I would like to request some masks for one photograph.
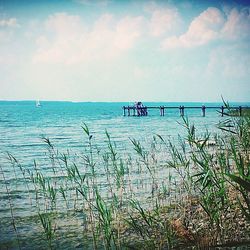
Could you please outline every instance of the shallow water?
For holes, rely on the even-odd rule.
[[[64,173],[60,171],[60,166],[56,167],[56,174],[49,159],[48,149],[42,138],[48,137],[57,150],[66,153],[69,149],[71,157],[75,157],[78,162],[82,163],[81,155],[88,151],[88,139],[81,126],[86,122],[92,136],[92,144],[96,147],[94,156],[96,162],[101,161],[96,166],[97,177],[100,190],[107,193],[107,181],[101,159],[103,154],[108,150],[106,131],[107,130],[116,146],[116,149],[121,157],[136,156],[130,139],[134,138],[140,141],[146,150],[150,149],[154,134],[158,134],[167,140],[169,139],[175,143],[179,140],[177,135],[186,136],[185,128],[179,124],[183,122],[178,110],[165,110],[165,116],[161,118],[159,110],[149,111],[148,117],[124,117],[122,107],[129,103],[83,103],[61,102],[41,102],[41,107],[37,108],[34,102],[24,101],[22,102],[0,102],[0,164],[1,168],[0,183],[0,219],[2,225],[8,221],[10,225],[10,203],[17,218],[24,218],[37,214],[36,193],[32,184],[27,175],[28,170],[34,171],[34,161],[35,159],[39,170],[46,177],[51,177],[54,183],[60,183],[64,181]],[[197,134],[202,134],[207,130],[213,134],[218,132],[216,125],[220,121],[227,118],[220,116],[216,109],[206,109],[206,117],[201,117],[201,109],[190,109],[185,113],[191,123],[195,124]],[[135,189],[134,191],[147,198],[151,191],[150,177],[144,168],[139,174],[136,168],[130,170],[132,175],[129,180],[125,180],[127,183],[131,182]],[[0,241],[4,242],[16,236],[10,226],[0,231]],[[170,173],[163,167],[158,167],[157,171],[159,183],[163,183]],[[11,153],[22,166],[13,166],[7,158],[7,152]],[[148,106],[179,106],[179,103],[144,103]],[[58,203],[58,209],[64,210],[64,202],[61,196]],[[186,106],[197,106],[201,107],[201,103],[180,103]],[[30,225],[26,224],[19,231],[25,234]],[[164,153],[156,150],[159,158],[166,157]],[[222,106],[218,103],[204,104],[210,106]],[[73,210],[73,201],[69,206]],[[41,201],[40,206],[46,205]],[[84,169],[86,174],[89,170]],[[75,197],[71,197],[72,202]],[[81,202],[77,205],[81,207]]]

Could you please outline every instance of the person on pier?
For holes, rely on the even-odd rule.
[[[145,114],[144,106],[143,106],[142,102],[135,102],[135,106],[137,111],[137,115],[140,116],[144,116]]]

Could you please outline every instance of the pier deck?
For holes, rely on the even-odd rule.
[[[206,105],[200,106],[186,106],[180,105],[182,106],[145,106],[141,107],[131,106],[123,106],[123,115],[126,116],[148,116],[149,110],[156,109],[160,110],[160,116],[165,116],[165,111],[169,110],[170,109],[174,109],[179,110],[180,116],[184,116],[184,111],[187,109],[200,109],[201,111],[202,116],[205,117],[206,113],[206,109],[213,109],[217,110],[223,117],[226,113],[225,111],[226,107],[224,106],[204,106]],[[230,111],[238,112],[237,113],[237,115],[242,116],[242,114],[243,110],[250,109],[250,107],[246,106],[234,106],[230,107]]]

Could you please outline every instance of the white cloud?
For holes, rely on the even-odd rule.
[[[179,28],[182,21],[181,17],[176,7],[172,5],[164,3],[164,5],[160,5],[155,2],[149,2],[144,6],[144,10],[145,12],[150,14],[150,19],[149,19],[147,24],[149,32],[149,35],[155,37],[159,37],[165,34],[171,34],[176,33],[176,32]]]
[[[66,13],[56,13],[56,14],[49,16],[49,17],[45,22],[45,26],[47,30],[52,32],[56,32],[56,35],[61,35],[65,37],[68,35],[70,36],[75,35],[76,35],[77,32],[82,32],[84,28],[83,24],[81,23],[81,19],[79,16],[75,15],[69,15]]]
[[[188,48],[189,47],[198,46],[203,45],[220,37],[220,31],[223,26],[224,22],[225,22],[223,13],[219,9],[210,7],[193,20],[190,25],[186,33],[178,37],[176,36],[171,37],[164,40],[162,44],[162,48],[167,49],[171,48],[184,47]]]
[[[18,23],[16,18],[11,18],[7,19],[0,19],[0,43],[6,43],[10,42],[13,36],[14,27],[15,28],[20,27],[20,25]]]
[[[180,36],[174,36],[165,39],[162,43],[162,49],[168,49],[181,47],[186,48],[204,45],[212,41],[217,40],[223,40],[227,41],[234,40],[242,40],[250,38],[250,8],[243,8],[239,10],[234,8],[229,11],[225,13],[216,8],[210,7],[203,12],[197,17],[192,21],[186,33],[185,33]]]
[[[232,39],[232,40],[248,38],[250,37],[250,8],[244,8],[240,10],[238,10],[235,8],[230,11],[228,15],[227,20],[222,30],[222,36],[226,39]]]
[[[39,37],[36,42],[38,48],[33,58],[33,62],[54,63],[62,63],[69,64],[93,61],[94,60],[110,60],[127,50],[132,48],[141,35],[143,24],[143,18],[139,16],[137,17],[132,17],[128,16],[124,17],[117,22],[111,14],[104,14],[97,19],[92,28],[86,27],[79,16],[74,16],[63,13],[58,13],[49,17],[45,24],[46,32]]]
[[[0,27],[19,27],[19,25],[16,18],[10,18],[8,19],[4,19],[0,20]]]
[[[122,50],[124,49],[128,49],[132,48],[136,41],[140,36],[142,31],[143,23],[144,20],[142,16],[134,17],[126,16],[117,23],[115,33],[115,37],[114,44],[117,48]]]
[[[181,19],[178,12],[175,8],[167,8],[163,9],[154,9],[152,12],[152,16],[149,23],[149,27],[150,33],[151,35],[156,37],[161,36],[166,33],[169,33],[175,31],[178,26],[181,22]]]

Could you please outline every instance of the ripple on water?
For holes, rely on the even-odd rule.
[[[169,139],[178,140],[178,134],[185,135],[185,130],[179,123],[183,122],[179,115],[179,110],[166,110],[166,114],[163,118],[159,116],[159,110],[150,113],[148,117],[123,117],[121,106],[128,104],[126,103],[68,103],[46,102],[40,109],[36,109],[34,102],[21,102],[2,104],[0,103],[1,112],[3,113],[0,121],[0,164],[2,167],[7,181],[0,180],[0,205],[1,213],[9,208],[1,205],[8,206],[8,197],[6,194],[6,183],[11,190],[17,190],[21,193],[11,193],[13,204],[19,215],[26,216],[30,213],[29,194],[26,189],[26,185],[23,179],[23,174],[19,167],[15,167],[18,178],[15,177],[15,173],[10,163],[6,158],[6,152],[12,153],[18,160],[25,171],[26,178],[29,171],[35,174],[34,163],[36,159],[37,167],[46,177],[54,176],[53,161],[51,157],[51,153],[41,137],[49,138],[55,148],[53,155],[58,162],[62,152],[67,153],[67,149],[70,149],[71,157],[78,159],[81,170],[89,171],[83,163],[84,161],[82,157],[77,158],[74,154],[77,153],[82,155],[88,148],[88,138],[81,127],[85,121],[88,126],[92,137],[91,141],[100,151],[99,159],[100,163],[96,166],[98,171],[97,175],[104,191],[107,189],[106,179],[103,175],[105,169],[102,159],[102,154],[108,151],[107,138],[105,131],[106,129],[110,135],[112,141],[115,142],[118,156],[124,155],[126,157],[134,152],[130,138],[134,138],[141,141],[144,148],[149,149],[152,141],[153,135],[159,134],[165,139]],[[197,126],[197,131],[206,129],[215,131],[215,124],[221,119],[215,111],[209,110],[206,117],[202,117],[199,110],[191,111],[188,112],[190,118],[190,122]],[[134,176],[131,181],[138,186],[138,192],[142,191],[146,194],[148,189],[141,188],[136,170],[131,170]],[[30,195],[34,195],[34,185],[29,181]],[[60,184],[60,178],[58,178],[56,183]]]

